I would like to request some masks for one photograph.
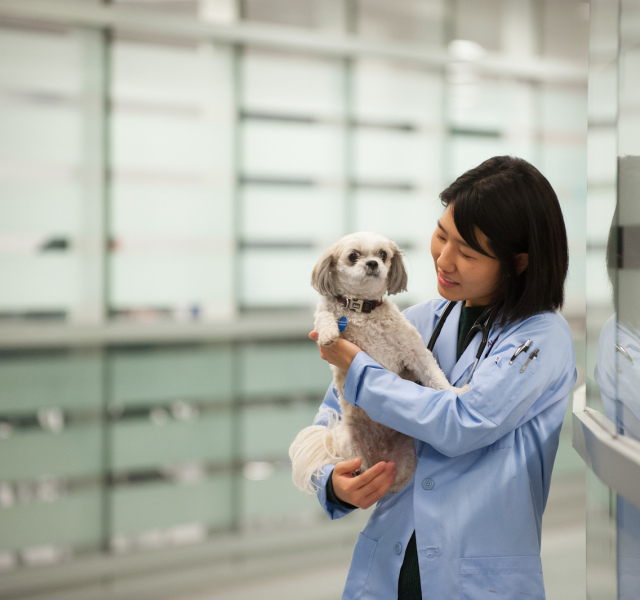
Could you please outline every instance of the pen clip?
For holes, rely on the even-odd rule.
[[[531,361],[536,359],[539,351],[538,347],[530,354],[527,360],[523,366],[520,371],[520,373],[523,373]]]
[[[511,358],[509,362],[510,366],[514,361],[515,359],[520,353],[525,352],[528,350],[532,341],[531,339],[528,339],[525,343],[518,347]]]

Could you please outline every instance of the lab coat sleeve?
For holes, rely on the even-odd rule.
[[[318,489],[317,496],[321,506],[326,513],[332,520],[340,518],[351,513],[356,508],[348,508],[341,504],[331,502],[327,496],[327,482],[332,475],[334,467],[333,463],[324,467],[322,474],[314,479]],[[339,416],[340,412],[339,401],[335,387],[331,385],[328,390],[314,422],[315,425],[328,425],[332,413]]]
[[[566,401],[576,378],[573,345],[569,328],[560,317],[551,313],[548,317],[539,316],[524,322],[521,327],[497,343],[490,356],[480,362],[471,380],[471,389],[459,395],[453,390],[436,391],[405,380],[386,370],[364,352],[358,354],[350,367],[345,384],[345,399],[353,405],[361,408],[375,421],[429,444],[445,456],[457,456],[488,446],[558,401]],[[512,365],[508,364],[516,347],[530,337],[533,341],[531,350],[539,348],[538,356],[521,372],[522,367],[528,357],[523,354]]]

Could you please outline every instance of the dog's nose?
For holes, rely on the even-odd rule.
[[[371,260],[373,261],[369,261],[366,263],[369,268],[373,270],[379,269],[378,268],[378,263],[379,262]]]

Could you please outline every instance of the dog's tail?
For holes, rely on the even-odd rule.
[[[316,494],[319,488],[315,481],[317,477],[322,476],[325,467],[330,464],[335,464],[345,460],[340,451],[343,446],[340,439],[341,435],[339,430],[344,428],[337,428],[340,418],[336,410],[328,409],[317,416],[322,420],[326,420],[326,425],[316,425],[307,427],[300,432],[290,446],[289,455],[292,465],[292,479],[297,488],[309,494]]]

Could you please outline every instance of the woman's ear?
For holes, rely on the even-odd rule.
[[[521,274],[527,269],[529,262],[529,258],[528,253],[520,253],[515,256],[515,263],[517,275]]]

